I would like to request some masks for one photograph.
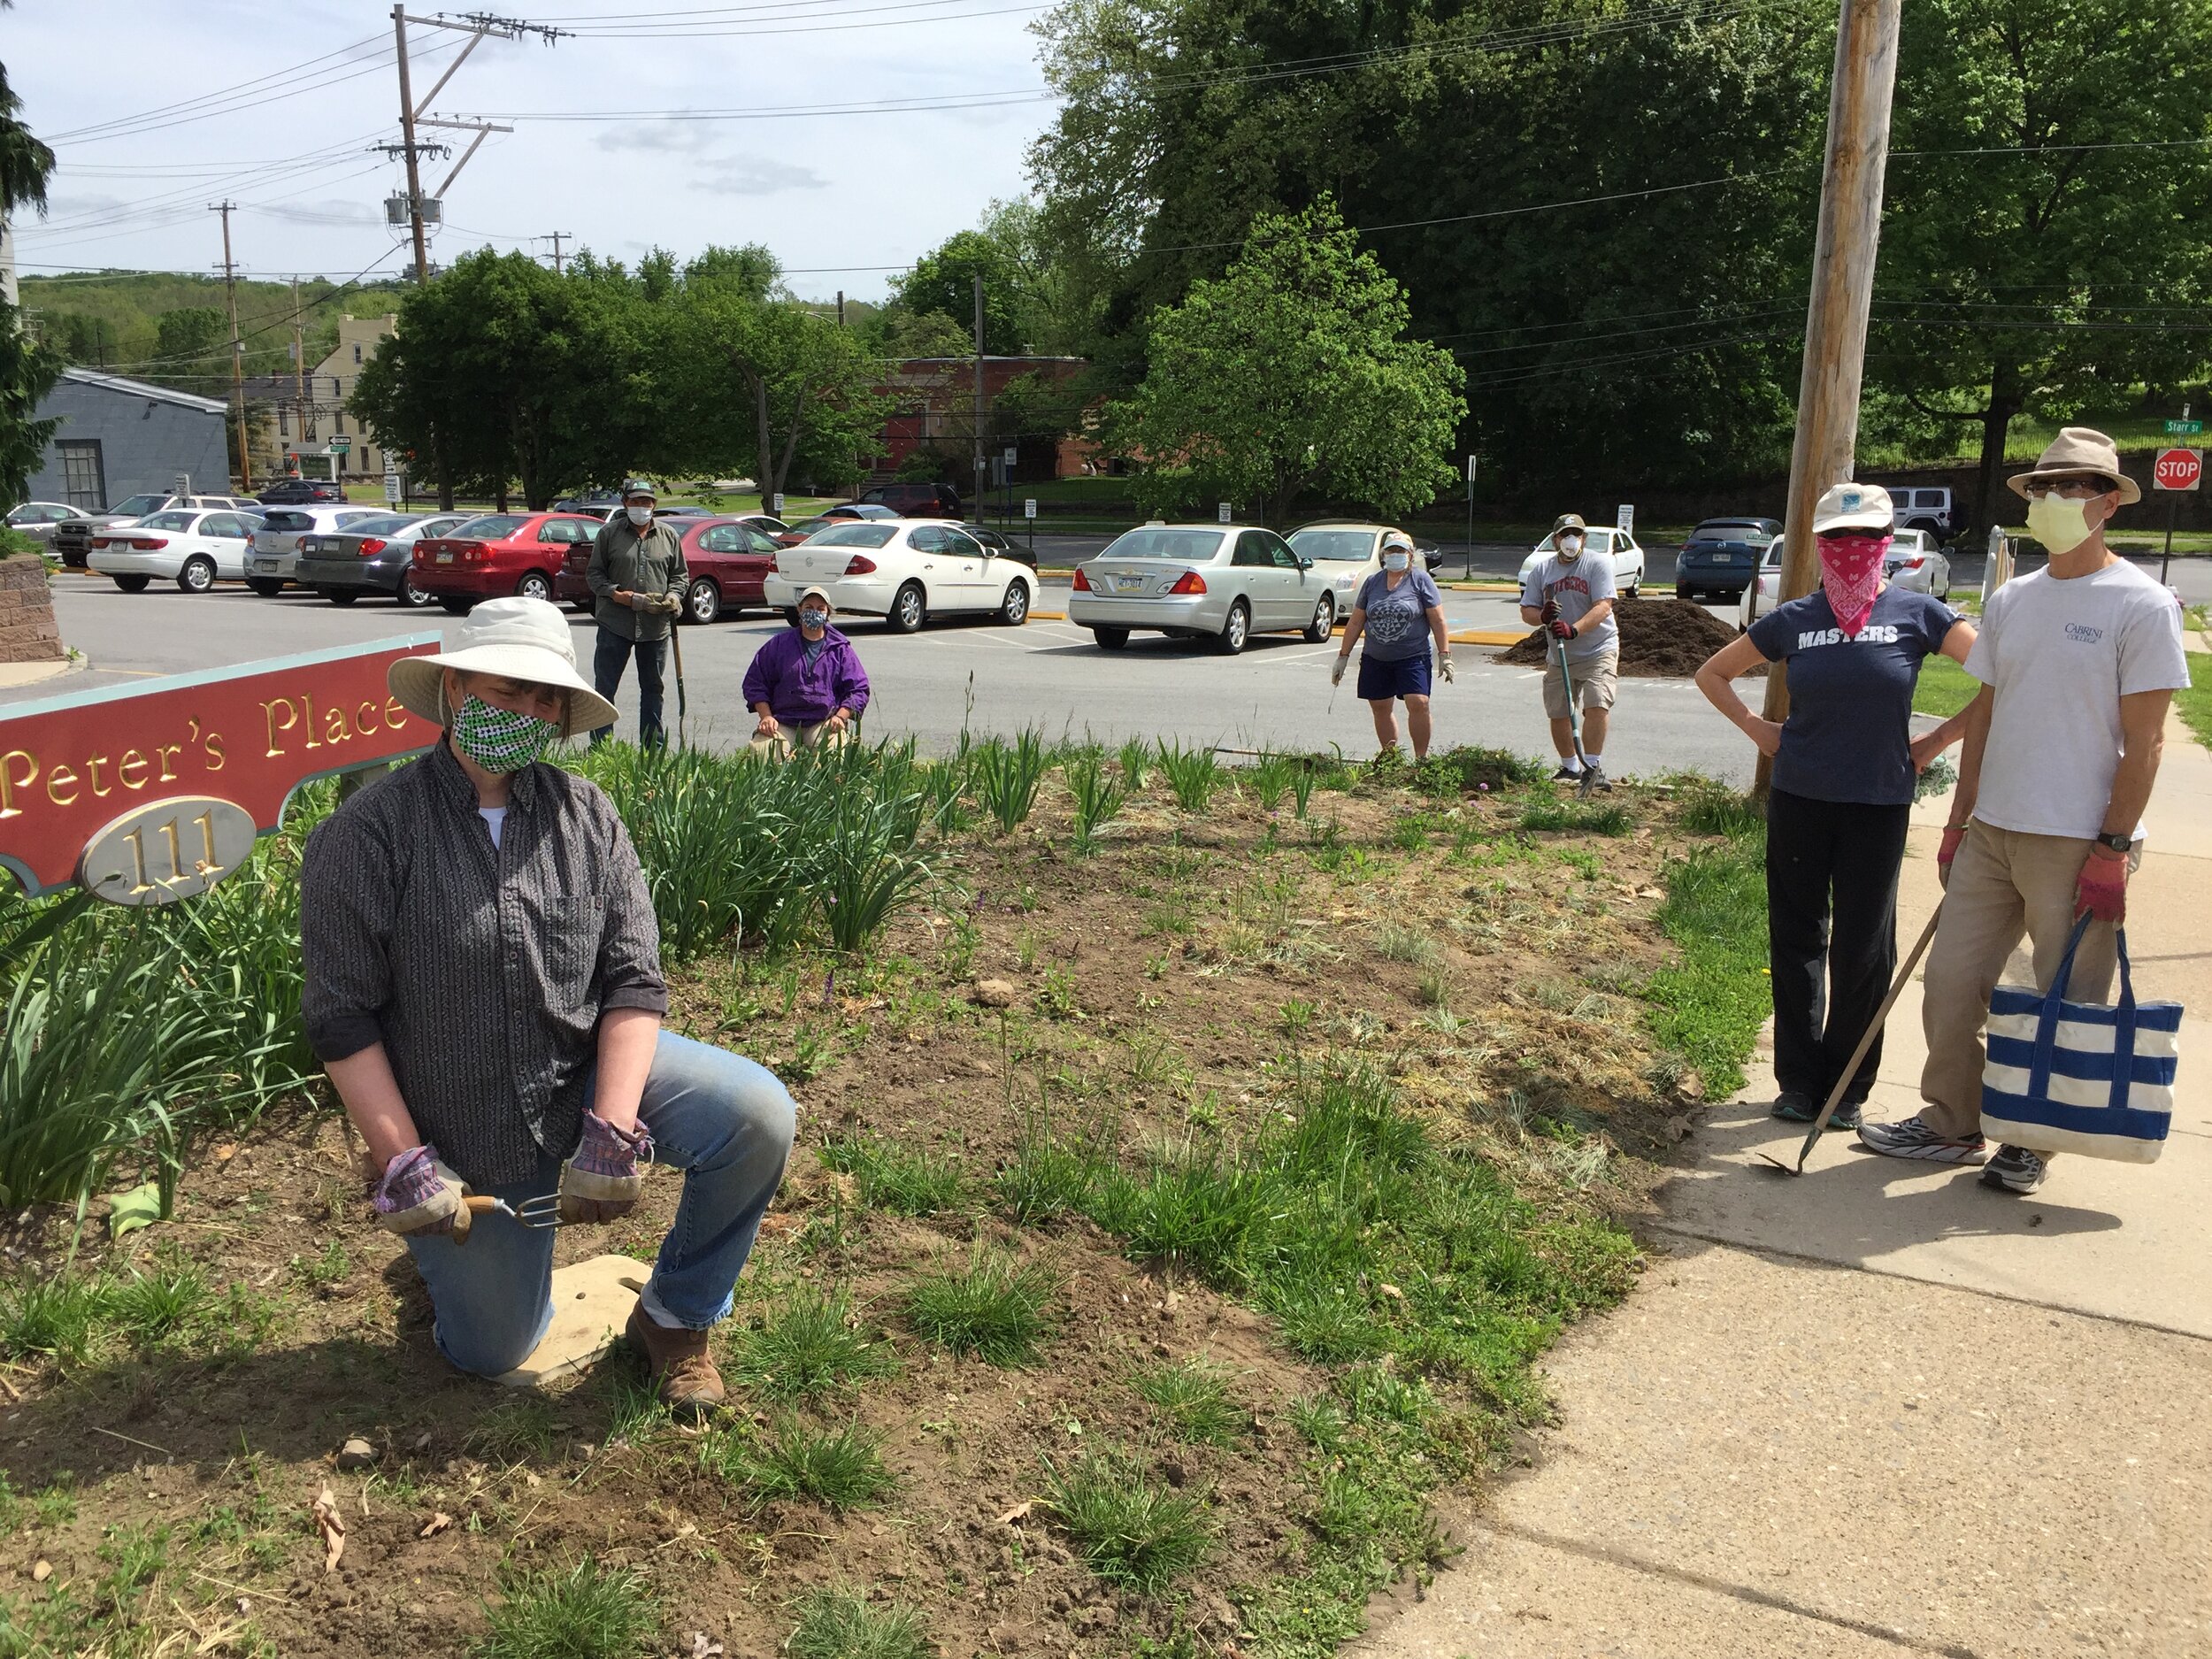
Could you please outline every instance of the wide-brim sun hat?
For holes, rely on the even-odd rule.
[[[2124,505],[2140,502],[2141,488],[2123,471],[2116,442],[2111,437],[2093,428],[2063,427],[2055,441],[2046,448],[2033,470],[2008,478],[2007,485],[2015,494],[2025,498],[2029,483],[2039,479],[2065,480],[2095,473],[2116,483]]]
[[[444,701],[442,671],[448,668],[558,687],[570,693],[568,718],[562,734],[567,736],[613,725],[618,710],[578,673],[571,631],[560,611],[549,602],[525,595],[487,600],[474,607],[462,626],[453,649],[436,655],[403,657],[387,671],[389,692],[409,710],[443,727],[451,714]]]
[[[1881,487],[1848,481],[1832,486],[1819,499],[1814,511],[1813,532],[1816,535],[1844,530],[1879,532],[1894,530],[1894,501],[1889,492]]]

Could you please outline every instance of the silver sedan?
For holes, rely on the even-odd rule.
[[[1069,603],[1069,620],[1090,629],[1102,649],[1122,649],[1133,631],[1156,631],[1175,638],[1208,638],[1225,655],[1240,653],[1254,632],[1296,631],[1313,642],[1327,641],[1337,615],[1333,580],[1272,531],[1253,526],[1158,524],[1130,530],[1076,570]]]

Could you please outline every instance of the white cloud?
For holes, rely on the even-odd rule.
[[[694,169],[695,188],[710,194],[742,196],[772,195],[793,190],[816,191],[829,188],[830,181],[813,169],[762,157],[733,157],[704,160]]]

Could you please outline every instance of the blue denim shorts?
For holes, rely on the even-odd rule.
[[[1398,660],[1380,660],[1363,650],[1356,692],[1361,701],[1383,701],[1431,694],[1433,663],[1429,653]]]

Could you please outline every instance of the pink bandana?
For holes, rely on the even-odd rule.
[[[1868,621],[1882,579],[1884,557],[1893,539],[1887,534],[1817,537],[1824,588],[1844,637],[1854,640]]]

